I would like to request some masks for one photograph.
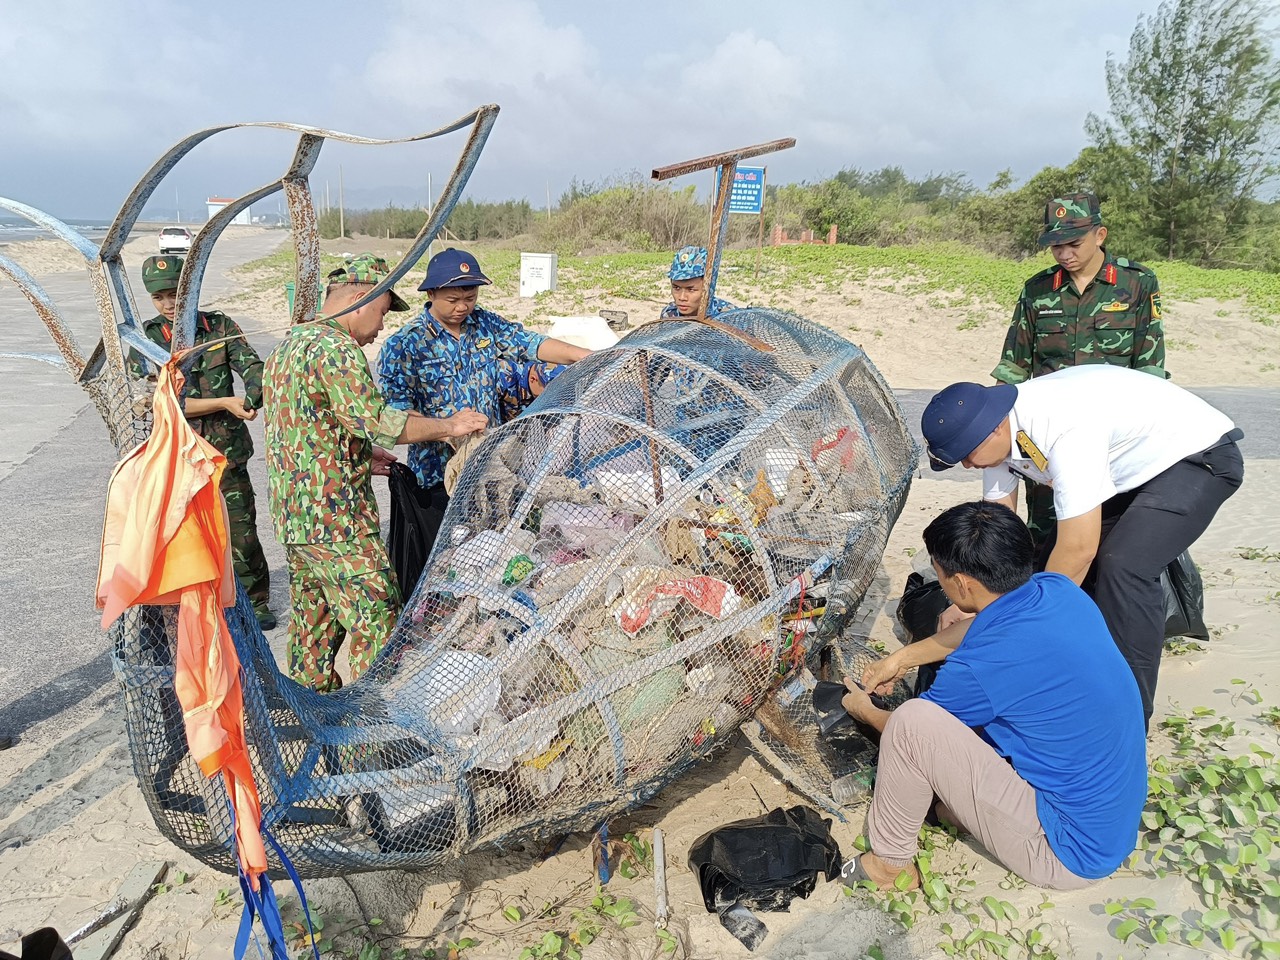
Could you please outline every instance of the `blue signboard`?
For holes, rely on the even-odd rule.
[[[765,167],[749,167],[737,166],[734,182],[731,188],[728,204],[729,213],[761,214],[764,198]]]

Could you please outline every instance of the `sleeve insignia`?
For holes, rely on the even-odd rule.
[[[1153,319],[1161,319],[1162,315],[1161,310],[1161,297],[1159,292],[1151,294],[1151,313]]]

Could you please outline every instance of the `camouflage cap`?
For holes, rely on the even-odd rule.
[[[163,255],[150,257],[145,260],[142,267],[143,284],[147,292],[153,294],[178,288],[180,274],[184,263],[183,258],[174,256]]]
[[[690,245],[682,248],[676,253],[668,275],[672,281],[683,281],[703,277],[705,273],[708,251],[702,247]]]
[[[1093,193],[1074,193],[1049,200],[1046,205],[1044,217],[1044,231],[1038,241],[1041,246],[1048,246],[1066,243],[1076,240],[1102,224],[1102,220],[1098,198]]]
[[[378,284],[389,275],[390,271],[386,260],[371,253],[365,253],[353,258],[346,259],[343,265],[330,272],[326,278],[329,285],[349,283]],[[391,301],[390,310],[403,312],[410,309],[409,304],[392,289],[390,293]]]

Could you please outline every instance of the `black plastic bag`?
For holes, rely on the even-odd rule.
[[[799,805],[785,810],[779,807],[762,816],[729,823],[698,838],[691,847],[688,863],[698,878],[707,911],[717,913],[734,904],[762,910],[786,910],[794,897],[807,897],[816,886],[818,872],[825,873],[829,882],[840,877],[841,857],[839,846],[830,833],[831,822],[811,808]]]
[[[950,604],[938,580],[926,581],[920,573],[912,572],[907,579],[903,595],[896,609],[896,618],[906,633],[910,643],[932,636],[937,630],[938,619]],[[918,697],[931,686],[937,674],[939,664],[927,664],[918,666],[913,694]]]
[[[45,927],[21,938],[21,957],[0,950],[0,960],[72,960],[72,953],[54,928]]]
[[[1202,579],[1189,553],[1185,551],[1169,564],[1161,576],[1161,583],[1164,594],[1166,621],[1165,638],[1188,637],[1206,641],[1210,639],[1203,616],[1204,592]]]
[[[390,465],[389,484],[391,514],[387,545],[389,558],[397,579],[403,599],[407,600],[415,588],[428,559],[441,525],[448,500],[441,486],[423,490],[412,470],[404,464],[394,463]]]

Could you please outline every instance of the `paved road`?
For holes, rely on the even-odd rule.
[[[1280,388],[1197,387],[1190,390],[1232,418],[1246,435],[1240,445],[1245,458],[1264,459],[1280,458],[1280,397]],[[935,390],[895,390],[916,441],[923,447],[919,426],[924,409]],[[922,458],[921,469],[934,478],[976,482],[976,473],[959,468],[934,474],[930,469],[926,458]]]
[[[65,369],[28,356],[50,356],[54,348],[37,316],[15,286],[0,282],[0,435],[0,659],[0,732],[17,732],[114,689],[106,644],[93,605],[105,488],[116,457],[102,422],[84,392],[73,385]],[[43,279],[43,285],[61,309],[85,352],[97,342],[99,325],[86,275],[60,274]],[[282,231],[225,236],[211,261],[205,286],[207,300],[233,290],[226,268],[270,253],[286,238]],[[267,524],[259,523],[270,561],[279,578],[273,589],[286,596],[282,557]],[[254,483],[266,490],[260,456]],[[260,439],[260,420],[252,424]],[[270,349],[271,338],[257,347]]]

